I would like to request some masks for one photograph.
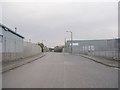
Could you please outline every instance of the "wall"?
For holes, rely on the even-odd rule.
[[[36,55],[41,53],[41,49],[40,46],[37,45],[33,43],[29,42],[24,42],[23,56],[24,58],[27,57]]]
[[[107,40],[73,40],[73,44],[76,44],[74,45],[73,46],[73,53],[79,53],[88,55],[97,56],[105,57],[106,58],[119,60],[120,58],[118,57],[120,54],[118,50],[120,50],[119,48],[120,48],[119,44],[120,46],[120,40],[118,39],[109,39]],[[68,41],[67,40],[66,49],[65,47],[65,52],[71,52],[71,48],[70,43],[72,42]]]

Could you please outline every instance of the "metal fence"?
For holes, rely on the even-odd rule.
[[[42,52],[40,46],[39,46],[34,43],[28,42],[24,42],[23,55],[23,57],[27,57],[36,55],[41,53]]]
[[[23,40],[17,40],[12,38],[4,37],[3,36],[2,43],[2,61],[9,61],[18,59],[23,58],[22,51],[23,53]]]
[[[41,48],[37,45],[33,43],[29,42],[26,42],[21,39],[21,40],[10,38],[6,37],[2,37],[1,43],[2,47],[1,45],[2,49],[2,53],[1,51],[2,55],[2,61],[4,62],[8,61],[17,60],[31,56],[33,56],[37,54],[40,54],[41,52]]]
[[[118,60],[120,59],[119,55],[120,57],[120,39],[109,39],[107,40],[73,40],[73,44],[72,49],[73,47],[72,51],[73,50],[72,52],[74,53],[87,54],[85,55],[99,56],[111,59],[115,59]],[[71,47],[70,43],[72,42],[68,41],[67,42],[65,49],[65,52],[71,52]]]

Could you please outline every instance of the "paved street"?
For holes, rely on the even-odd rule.
[[[74,55],[62,53],[55,53],[51,52],[53,53],[46,53],[48,54],[44,57],[32,62],[17,68],[7,72],[3,73],[3,88],[117,88],[118,86],[118,70],[114,68],[105,66],[103,65],[90,60],[79,56],[78,55]]]

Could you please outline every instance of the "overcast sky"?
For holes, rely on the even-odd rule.
[[[118,3],[116,2],[68,2],[57,2],[53,1],[55,2],[6,2],[2,3],[2,21],[0,18],[0,23],[2,23],[10,28],[14,30],[14,27],[17,27],[17,32],[23,36],[24,36],[27,41],[30,39],[35,43],[43,41],[46,45],[52,47],[50,46],[63,45],[64,43],[64,39],[70,39],[70,33],[66,33],[67,29],[73,32],[73,39],[78,39],[82,40],[91,39],[100,39],[117,38],[118,36]],[[1,3],[0,6],[1,8]]]

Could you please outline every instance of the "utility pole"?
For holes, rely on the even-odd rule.
[[[73,52],[73,48],[72,50],[73,44],[73,35],[72,31],[65,31],[71,33],[71,53]]]
[[[64,39],[65,45],[66,48],[66,38]]]

